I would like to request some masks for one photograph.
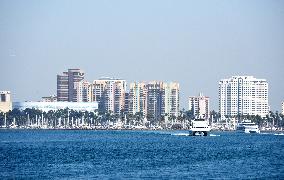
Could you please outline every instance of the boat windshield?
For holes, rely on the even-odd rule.
[[[242,125],[249,126],[255,126],[257,124],[253,123],[245,123]]]
[[[196,119],[193,121],[205,121],[205,119]]]

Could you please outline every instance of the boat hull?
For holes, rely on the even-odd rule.
[[[200,130],[196,131],[190,130],[189,133],[190,136],[208,136],[210,131],[198,131]]]

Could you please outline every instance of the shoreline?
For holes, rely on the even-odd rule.
[[[56,131],[60,130],[65,131],[190,131],[190,129],[127,129],[123,128],[121,129],[117,129],[103,128],[105,129],[97,128],[99,129],[93,128],[0,128],[0,131],[5,130],[12,130],[10,131],[19,130],[39,130],[37,131],[45,130]],[[284,130],[267,130],[263,131],[259,131],[262,133],[271,133],[275,132],[280,133],[284,133]],[[209,132],[237,132],[234,130],[222,130],[214,129]]]

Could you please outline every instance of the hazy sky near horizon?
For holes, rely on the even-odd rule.
[[[269,83],[269,101],[272,111],[281,110],[281,102],[284,98],[284,1],[276,0],[202,0],[198,1],[184,0],[145,0],[141,1],[125,0],[118,1],[114,0],[97,1],[93,0],[50,0],[46,1],[30,0],[0,0],[0,75],[1,79],[0,90],[11,90],[13,101],[39,100],[43,96],[56,94],[56,75],[70,68],[80,68],[85,71],[87,80],[91,81],[103,76],[114,77],[126,79],[128,83],[135,81],[147,81],[151,80],[176,81],[180,82],[181,100],[181,107],[187,109],[187,98],[202,92],[211,98],[211,109],[218,110],[218,80],[236,75],[251,75],[257,78],[265,78]]]

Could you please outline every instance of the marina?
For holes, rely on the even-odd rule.
[[[11,179],[115,179],[179,179],[277,179],[284,180],[284,92],[283,74],[284,60],[284,1],[277,0],[223,1],[218,0],[190,1],[159,0],[151,1],[112,0],[102,1],[85,0],[81,1],[60,0],[42,1],[31,0],[21,1],[2,0],[0,4],[0,55],[1,63],[0,78],[0,180]]]

